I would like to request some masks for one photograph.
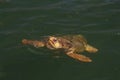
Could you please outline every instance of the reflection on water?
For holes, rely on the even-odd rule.
[[[96,79],[103,80],[119,80],[120,68],[119,62],[120,52],[119,48],[120,34],[120,22],[119,24],[120,18],[120,1],[118,0],[96,0],[98,1],[93,0],[89,1],[90,0],[65,0],[59,1],[53,0],[55,1],[43,0],[45,1],[37,0],[16,0],[18,1],[12,0],[1,0],[0,3],[0,39],[0,74],[1,80],[36,80],[41,80],[39,79],[48,80],[81,80],[79,79],[86,80],[98,80]],[[42,52],[41,50],[37,50],[28,46],[24,46],[20,43],[23,38],[34,39],[39,39],[43,36],[54,35],[60,35],[67,34],[81,34],[85,36],[89,42],[98,48],[99,50],[98,54],[92,55],[89,56],[92,57],[93,61],[92,63],[80,63],[74,60],[72,60],[67,57],[64,58],[56,59],[52,57],[47,57],[50,55],[43,55],[48,53],[52,54],[53,53],[46,50]]]

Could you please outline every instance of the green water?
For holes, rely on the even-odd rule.
[[[120,25],[120,0],[0,0],[0,80],[120,80]],[[83,53],[93,59],[93,63],[85,63],[79,62],[70,58],[66,56],[59,58],[55,58],[49,55],[53,53],[48,51],[47,49],[43,50],[37,50],[28,46],[24,46],[20,43],[23,38],[34,39],[38,39],[43,36],[53,35],[57,35],[61,34],[80,34],[84,35],[87,39],[89,43],[98,48],[99,50],[97,54],[88,54],[87,52]]]

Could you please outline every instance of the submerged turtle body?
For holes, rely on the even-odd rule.
[[[91,53],[97,52],[97,49],[93,47],[88,44],[86,39],[81,35],[68,35],[64,36],[61,36],[57,38],[62,38],[67,40],[67,43],[68,41],[70,45],[71,43],[71,49],[72,47],[75,51],[75,52],[79,53],[80,52],[86,51],[85,50]]]
[[[53,50],[57,50],[64,49],[66,55],[68,55],[70,57],[80,61],[87,62],[91,62],[92,60],[88,57],[85,56],[81,54],[77,54],[80,53],[84,51],[87,51],[91,53],[94,53],[98,51],[99,50],[95,48],[88,44],[86,39],[81,35],[66,35],[64,36],[49,36],[42,41],[41,39],[41,41],[35,40],[31,40],[23,39],[22,42],[24,44],[28,44],[32,45],[36,47],[42,47],[46,46],[48,48]]]

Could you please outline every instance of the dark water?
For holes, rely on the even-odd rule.
[[[0,0],[0,80],[120,80],[120,1],[118,0]],[[42,55],[44,54],[51,53],[52,55],[52,52],[40,50],[36,52],[36,49],[32,48],[32,49],[28,47],[21,45],[21,40],[24,38],[35,39],[39,39],[41,36],[56,35],[58,34],[81,34],[85,36],[88,40],[90,44],[91,44],[99,49],[99,52],[96,54],[88,54],[85,52],[86,55],[91,57],[94,61],[91,63],[82,63],[72,59],[66,56],[67,57],[60,58],[58,59],[48,55]]]

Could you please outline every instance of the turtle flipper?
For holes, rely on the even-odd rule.
[[[40,41],[34,40],[23,39],[22,42],[24,45],[32,45],[37,48],[39,47],[43,47],[45,44],[44,43]]]
[[[73,58],[74,59],[84,62],[91,62],[93,61],[89,58],[83,55],[74,53],[67,53],[68,56]]]
[[[92,46],[87,44],[85,47],[85,50],[91,53],[94,53],[98,51],[98,49]]]

